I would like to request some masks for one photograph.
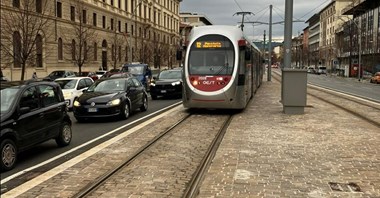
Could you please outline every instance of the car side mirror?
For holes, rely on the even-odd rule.
[[[21,113],[19,114],[24,114],[30,112],[31,108],[29,107],[21,107],[19,112]]]

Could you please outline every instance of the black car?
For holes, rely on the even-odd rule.
[[[20,81],[14,81],[12,82],[1,82],[1,129],[0,144],[1,154],[0,167],[2,171],[9,170],[13,168],[16,162],[18,153],[38,144],[54,138],[59,146],[65,146],[70,144],[72,138],[71,121],[67,113],[67,107],[60,86],[54,82]]]
[[[139,109],[142,111],[147,111],[148,105],[147,92],[139,80],[134,77],[120,77],[118,78],[106,78],[98,80],[91,86],[75,101],[73,110],[75,118],[80,122],[87,118],[108,117],[118,116],[123,119],[127,119],[132,111]]]
[[[157,99],[158,96],[176,97],[180,97],[182,94],[182,70],[183,69],[179,68],[178,69],[174,69],[166,70],[161,71],[157,77],[154,77],[154,79],[150,84],[150,94],[153,100]]]
[[[74,77],[76,76],[75,72],[71,71],[63,70],[58,70],[51,72],[49,75],[42,79],[48,81],[53,81],[59,78]]]

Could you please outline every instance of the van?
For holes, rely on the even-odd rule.
[[[150,67],[146,64],[137,62],[137,63],[124,64],[122,68],[122,72],[126,72],[133,75],[134,76],[143,84],[146,89],[147,89],[149,84],[152,77],[152,73]]]

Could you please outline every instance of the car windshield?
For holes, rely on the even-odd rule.
[[[181,71],[163,71],[159,74],[158,79],[181,79]]]
[[[75,89],[77,82],[77,80],[76,79],[73,79],[69,80],[60,80],[54,81],[59,84],[62,89]]]
[[[109,79],[111,80],[107,80],[94,83],[92,86],[91,85],[87,91],[92,92],[111,92],[124,91],[125,89],[125,80],[121,79]]]
[[[13,103],[16,97],[16,95],[19,90],[17,87],[9,87],[11,88],[2,89],[1,92],[0,96],[1,100],[1,108],[0,108],[2,113],[5,112],[9,111],[9,110]]]
[[[144,73],[144,65],[140,65],[142,66],[130,66],[126,67],[128,68],[128,71],[124,71],[124,72],[128,72],[134,75],[143,75]]]

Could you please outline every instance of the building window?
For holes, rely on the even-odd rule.
[[[16,68],[20,68],[21,66],[21,38],[20,33],[16,31],[16,32],[13,33],[13,50],[14,66]]]
[[[121,0],[118,0],[118,7],[120,10],[121,6]]]
[[[111,6],[114,6],[114,0],[110,0]]]
[[[102,23],[102,27],[105,28],[106,28],[106,16],[103,16],[102,19],[103,19]]]
[[[93,13],[93,26],[97,26],[97,14],[95,13]]]
[[[121,21],[118,21],[118,31],[121,32]]]
[[[75,21],[75,8],[76,7],[72,6],[70,8],[71,18],[70,16],[71,20],[71,21]]]
[[[131,31],[132,37],[134,34],[134,27],[135,26],[131,25]]]
[[[58,41],[58,60],[63,60],[63,42],[61,38],[59,38]]]
[[[42,13],[42,0],[36,0],[36,12],[38,13]]]
[[[56,4],[57,8],[57,14],[56,12],[57,16],[57,17],[62,18],[62,3],[61,2],[57,2],[57,6]]]
[[[42,37],[39,33],[36,38],[36,66],[39,67],[43,67],[43,48]]]
[[[113,30],[113,19],[111,19],[111,30]]]
[[[19,8],[20,6],[20,0],[13,0],[12,4],[13,6],[14,7],[15,7]]]
[[[86,10],[82,10],[82,21],[85,25],[87,22],[87,11]]]
[[[72,40],[72,47],[71,45],[72,51],[72,59],[73,61],[76,60],[76,44],[75,40]]]
[[[94,46],[94,61],[97,61],[97,44],[95,41]]]
[[[128,0],[125,0],[125,10],[127,13],[128,9]]]
[[[128,23],[125,23],[125,33],[128,33]]]

